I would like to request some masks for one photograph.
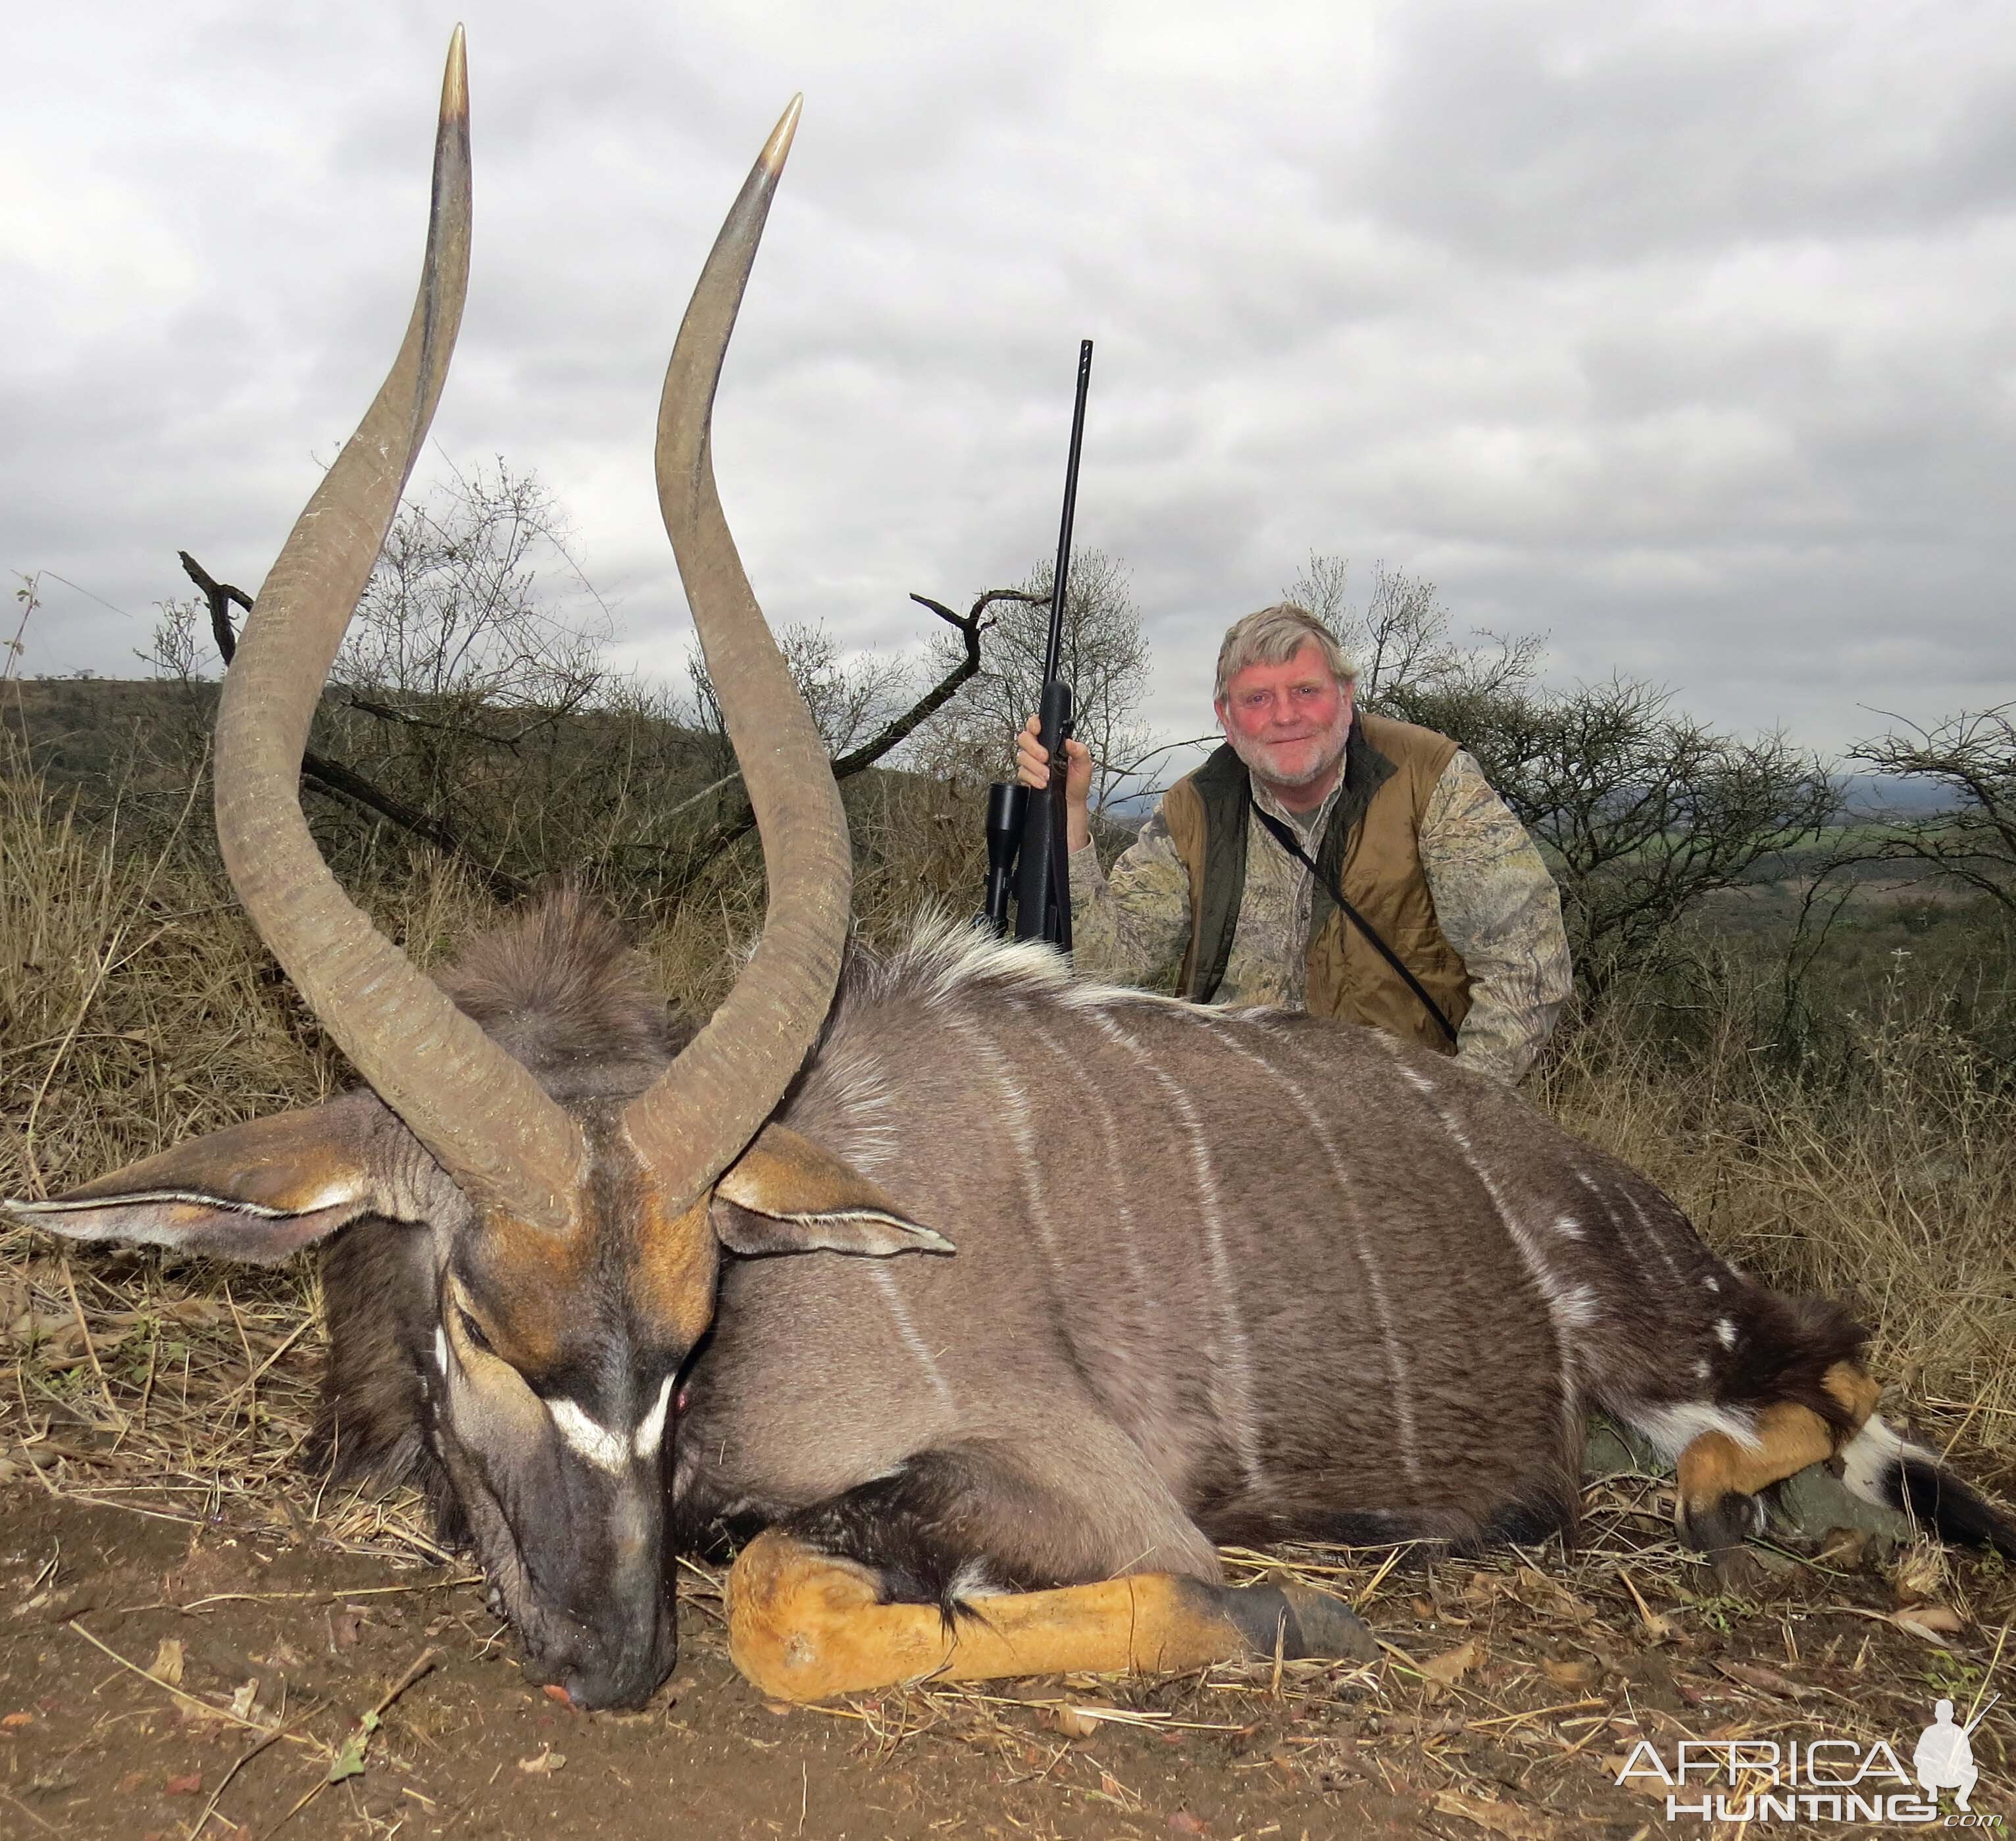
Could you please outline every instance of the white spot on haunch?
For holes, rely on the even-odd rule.
[[[1720,1288],[1718,1279],[1712,1274],[1703,1277],[1703,1284],[1710,1293],[1719,1293]]]
[[[1005,1588],[993,1580],[984,1558],[971,1558],[962,1564],[949,1584],[947,1596],[955,1601],[1003,1594]]]
[[[1695,1372],[1697,1378],[1705,1380],[1709,1378],[1712,1374],[1712,1365],[1705,1358],[1697,1361],[1695,1367]]]
[[[1851,1493],[1866,1501],[1894,1508],[1899,1505],[1899,1491],[1888,1487],[1892,1465],[1909,1457],[1931,1466],[1939,1463],[1937,1454],[1902,1437],[1879,1416],[1873,1414],[1841,1450],[1844,1483]]]
[[[1600,1317],[1600,1306],[1594,1290],[1586,1284],[1578,1284],[1561,1292],[1552,1301],[1558,1319],[1566,1327],[1584,1330],[1593,1326]]]
[[[444,1328],[437,1324],[435,1332],[434,1353],[437,1367],[445,1376],[448,1372],[448,1356],[447,1341]]]
[[[1557,1219],[1553,1225],[1555,1232],[1564,1238],[1573,1240],[1581,1240],[1583,1237],[1583,1229],[1572,1216],[1564,1215]]]
[[[1716,1336],[1726,1349],[1733,1349],[1737,1338],[1736,1328],[1732,1320],[1726,1318],[1717,1321],[1714,1327]]]
[[[647,1459],[657,1452],[663,1436],[675,1378],[668,1375],[663,1382],[655,1401],[639,1423],[632,1443],[637,1458]]]
[[[545,1403],[557,1432],[567,1446],[593,1466],[612,1474],[620,1474],[627,1468],[629,1455],[629,1441],[596,1421],[578,1403],[566,1399],[549,1399]]]

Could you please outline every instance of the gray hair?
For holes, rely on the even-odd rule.
[[[1251,664],[1280,665],[1288,661],[1309,639],[1316,640],[1334,679],[1345,688],[1355,684],[1358,672],[1329,628],[1315,614],[1297,603],[1283,601],[1241,618],[1226,631],[1218,658],[1213,701],[1222,701],[1232,677]]]

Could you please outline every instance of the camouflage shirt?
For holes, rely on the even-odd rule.
[[[1551,1029],[1571,985],[1569,957],[1556,887],[1535,845],[1467,752],[1458,750],[1433,788],[1417,838],[1420,857],[1439,927],[1471,978],[1471,1007],[1459,1027],[1458,1061],[1510,1083],[1524,1075]],[[1075,964],[1082,972],[1128,982],[1155,983],[1165,977],[1186,949],[1191,917],[1188,875],[1160,808],[1107,875],[1091,846],[1071,856]],[[1228,964],[1214,1002],[1231,1007],[1304,1007],[1312,877],[1257,825],[1248,850],[1244,889]],[[1341,787],[1311,815],[1291,814],[1256,784],[1255,794],[1268,812],[1289,823],[1312,859]]]

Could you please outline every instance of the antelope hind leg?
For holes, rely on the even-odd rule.
[[[1872,1412],[1880,1391],[1876,1382],[1858,1368],[1842,1361],[1829,1367],[1821,1383],[1850,1421],[1843,1431],[1802,1403],[1783,1400],[1763,1407],[1755,1415],[1754,1443],[1745,1443],[1719,1431],[1702,1433],[1683,1449],[1677,1460],[1677,1527],[1682,1539],[1705,1552],[1725,1582],[1738,1587],[1754,1583],[1758,1570],[1755,1560],[1742,1551],[1743,1541],[1762,1529],[1763,1511],[1757,1494],[1809,1465],[1831,1459]]]
[[[1294,1587],[1229,1589],[1178,1574],[1138,1574],[1082,1586],[986,1596],[949,1615],[938,1605],[881,1601],[878,1574],[858,1562],[822,1554],[776,1528],[763,1533],[736,1558],[726,1591],[731,1653],[738,1669],[762,1691],[776,1699],[805,1702],[920,1679],[974,1681],[1055,1673],[1163,1672],[1280,1652],[1287,1656],[1365,1657],[1373,1648],[1370,1632],[1347,1606],[1319,1593]]]

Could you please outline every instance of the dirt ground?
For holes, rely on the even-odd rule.
[[[1638,1737],[1669,1749],[1678,1736],[1885,1737],[1904,1759],[1939,1691],[1968,1704],[2007,1684],[2016,1585],[2003,1568],[1842,1536],[1805,1558],[1784,1555],[1755,1601],[1699,1594],[1701,1576],[1662,1537],[1656,1483],[1626,1479],[1598,1487],[1584,1552],[1394,1568],[1389,1555],[1333,1555],[1329,1576],[1363,1608],[1390,1647],[1375,1665],[1262,1664],[1168,1680],[1052,1680],[982,1690],[915,1689],[811,1710],[767,1704],[732,1670],[719,1634],[717,1580],[696,1571],[682,1580],[682,1662],[646,1712],[584,1716],[531,1687],[466,1573],[350,1551],[323,1532],[309,1478],[279,1536],[269,1515],[179,1520],[69,1500],[31,1445],[37,1473],[0,1488],[0,1836],[31,1837],[434,1836],[1036,1837],[1496,1836],[1517,1841],[1563,1833],[1643,1837],[1667,1832],[1661,1789],[1614,1781]],[[1975,1734],[1982,1810],[2016,1811],[2011,1724],[1998,1708]],[[1323,1576],[1323,1555],[1302,1549],[1297,1571]]]

